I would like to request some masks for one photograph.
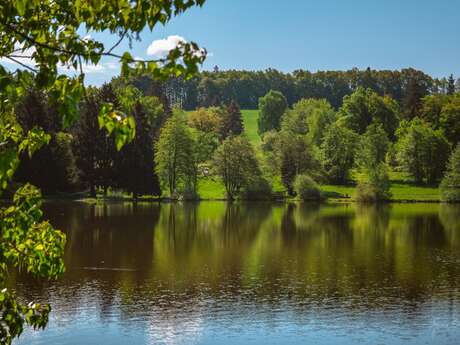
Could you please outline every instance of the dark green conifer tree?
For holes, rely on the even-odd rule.
[[[451,95],[455,93],[455,80],[453,76],[453,74],[451,74],[448,79],[447,84],[447,88],[446,93],[449,95]]]
[[[242,116],[239,105],[233,99],[228,106],[224,109],[222,122],[221,129],[221,137],[224,139],[232,135],[238,135],[242,134],[243,130],[243,121]]]

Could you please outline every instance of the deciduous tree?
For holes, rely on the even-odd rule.
[[[358,88],[352,95],[344,97],[344,102],[339,112],[340,120],[349,128],[359,134],[363,134],[368,126],[374,121],[378,121],[382,124],[390,139],[395,139],[395,131],[398,127],[399,122],[398,107],[397,103],[389,97],[382,97],[370,89]]]
[[[460,141],[460,94],[455,94],[450,96],[448,101],[443,107],[441,111],[440,116],[439,127],[443,130],[446,137],[453,146],[457,145]]]
[[[242,136],[231,136],[224,140],[220,147],[216,151],[214,155],[214,167],[224,183],[228,198],[232,200],[241,192],[244,187],[250,184],[252,180],[260,174],[254,150],[246,137]]]
[[[219,134],[221,128],[222,120],[222,110],[218,107],[213,107],[205,108],[201,107],[190,113],[187,117],[187,121],[189,126],[198,130],[205,133],[212,133]]]
[[[279,134],[279,138],[276,142],[277,147],[276,148],[277,159],[280,163],[280,171],[283,184],[286,188],[289,194],[292,195],[294,191],[293,184],[295,177],[300,174],[307,174],[316,177],[320,170],[320,164],[317,158],[317,154],[313,146],[305,135],[296,134],[289,131],[282,130]]]
[[[187,125],[185,114],[178,110],[175,110],[173,116],[167,120],[160,132],[159,141],[155,144],[156,164],[156,171],[162,182],[169,190],[170,196],[177,192],[179,187],[183,188],[190,187],[195,188],[197,173],[196,169],[195,144],[191,133]]]
[[[283,130],[287,130],[296,133],[306,135],[308,136],[311,142],[318,146],[321,144],[325,131],[330,124],[334,122],[336,118],[336,114],[331,105],[324,99],[303,99],[294,104],[292,110],[287,110],[283,116],[281,126]]]
[[[356,196],[359,201],[374,201],[387,200],[391,197],[390,190],[390,185],[388,172],[388,168],[385,162],[386,155],[390,144],[386,133],[381,124],[377,123],[372,123],[367,129],[360,140],[356,156],[356,162],[360,175],[358,179],[357,195]]]
[[[281,119],[288,106],[287,100],[282,93],[278,91],[271,90],[267,94],[259,99],[259,108],[258,131],[261,136],[264,133],[273,129],[280,130]]]
[[[441,197],[444,201],[448,201],[452,202],[456,201],[460,201],[460,145],[458,145],[451,155],[446,172],[444,176],[440,185]]]
[[[333,123],[328,129],[325,134],[321,148],[321,160],[324,170],[327,175],[330,182],[342,184],[347,182],[349,178],[349,170],[353,167],[358,137],[356,133],[349,129],[338,123]]]
[[[401,131],[401,136],[397,145],[397,158],[402,167],[412,175],[418,184],[425,182],[429,184],[434,184],[443,175],[450,152],[450,145],[441,131],[431,129],[428,124],[418,119],[414,119],[409,123],[405,129]]]

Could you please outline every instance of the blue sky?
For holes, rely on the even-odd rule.
[[[195,8],[174,19],[165,27],[158,27],[152,32],[143,32],[141,42],[135,42],[131,52],[136,57],[148,57],[146,51],[152,41],[172,35],[178,35],[198,43],[211,53],[203,67],[210,70],[215,64],[221,69],[236,69],[259,70],[271,67],[287,72],[297,69],[320,70],[341,70],[353,68],[398,69],[409,67],[420,69],[435,77],[444,77],[451,73],[460,78],[460,0],[320,0],[208,0],[202,8]],[[118,66],[107,60],[104,68],[87,68],[87,81],[92,84],[100,84],[118,73]],[[103,34],[101,38],[108,44],[116,38]],[[125,45],[120,47],[119,52],[130,47]]]

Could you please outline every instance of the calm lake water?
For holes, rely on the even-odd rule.
[[[460,344],[460,206],[429,204],[398,204],[381,206],[280,204],[260,203],[228,205],[219,201],[197,204],[132,204],[90,205],[71,203],[46,205],[46,214],[56,226],[66,231],[68,238],[66,257],[67,272],[61,280],[49,283],[16,277],[19,294],[27,301],[34,299],[51,303],[54,308],[46,331],[25,331],[17,344],[95,344],[99,345],[134,344]]]

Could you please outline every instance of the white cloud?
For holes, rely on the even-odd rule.
[[[186,40],[182,37],[177,35],[173,35],[166,38],[167,39],[154,40],[149,46],[147,50],[147,54],[159,58],[165,58],[171,50],[175,49],[180,43],[186,43]]]
[[[17,43],[15,45],[15,51],[12,55],[14,56],[13,59],[23,64],[31,67],[35,66],[35,61],[29,57],[36,51],[33,47],[25,49],[24,49],[22,45],[21,45]],[[21,68],[19,64],[18,64],[12,60],[5,57],[1,57],[0,59],[0,63],[5,63],[12,66]]]
[[[82,65],[82,69],[85,74],[94,73],[101,73],[105,72],[105,68],[104,64],[100,63],[96,65],[90,64],[84,64]]]
[[[83,64],[82,69],[85,74],[101,74],[105,73],[111,75],[119,70],[120,64],[114,61],[109,61],[107,62],[101,62],[96,65],[92,64]],[[74,66],[60,65],[58,67],[59,72],[69,75],[74,75],[79,72],[79,68],[75,71],[73,67]]]

